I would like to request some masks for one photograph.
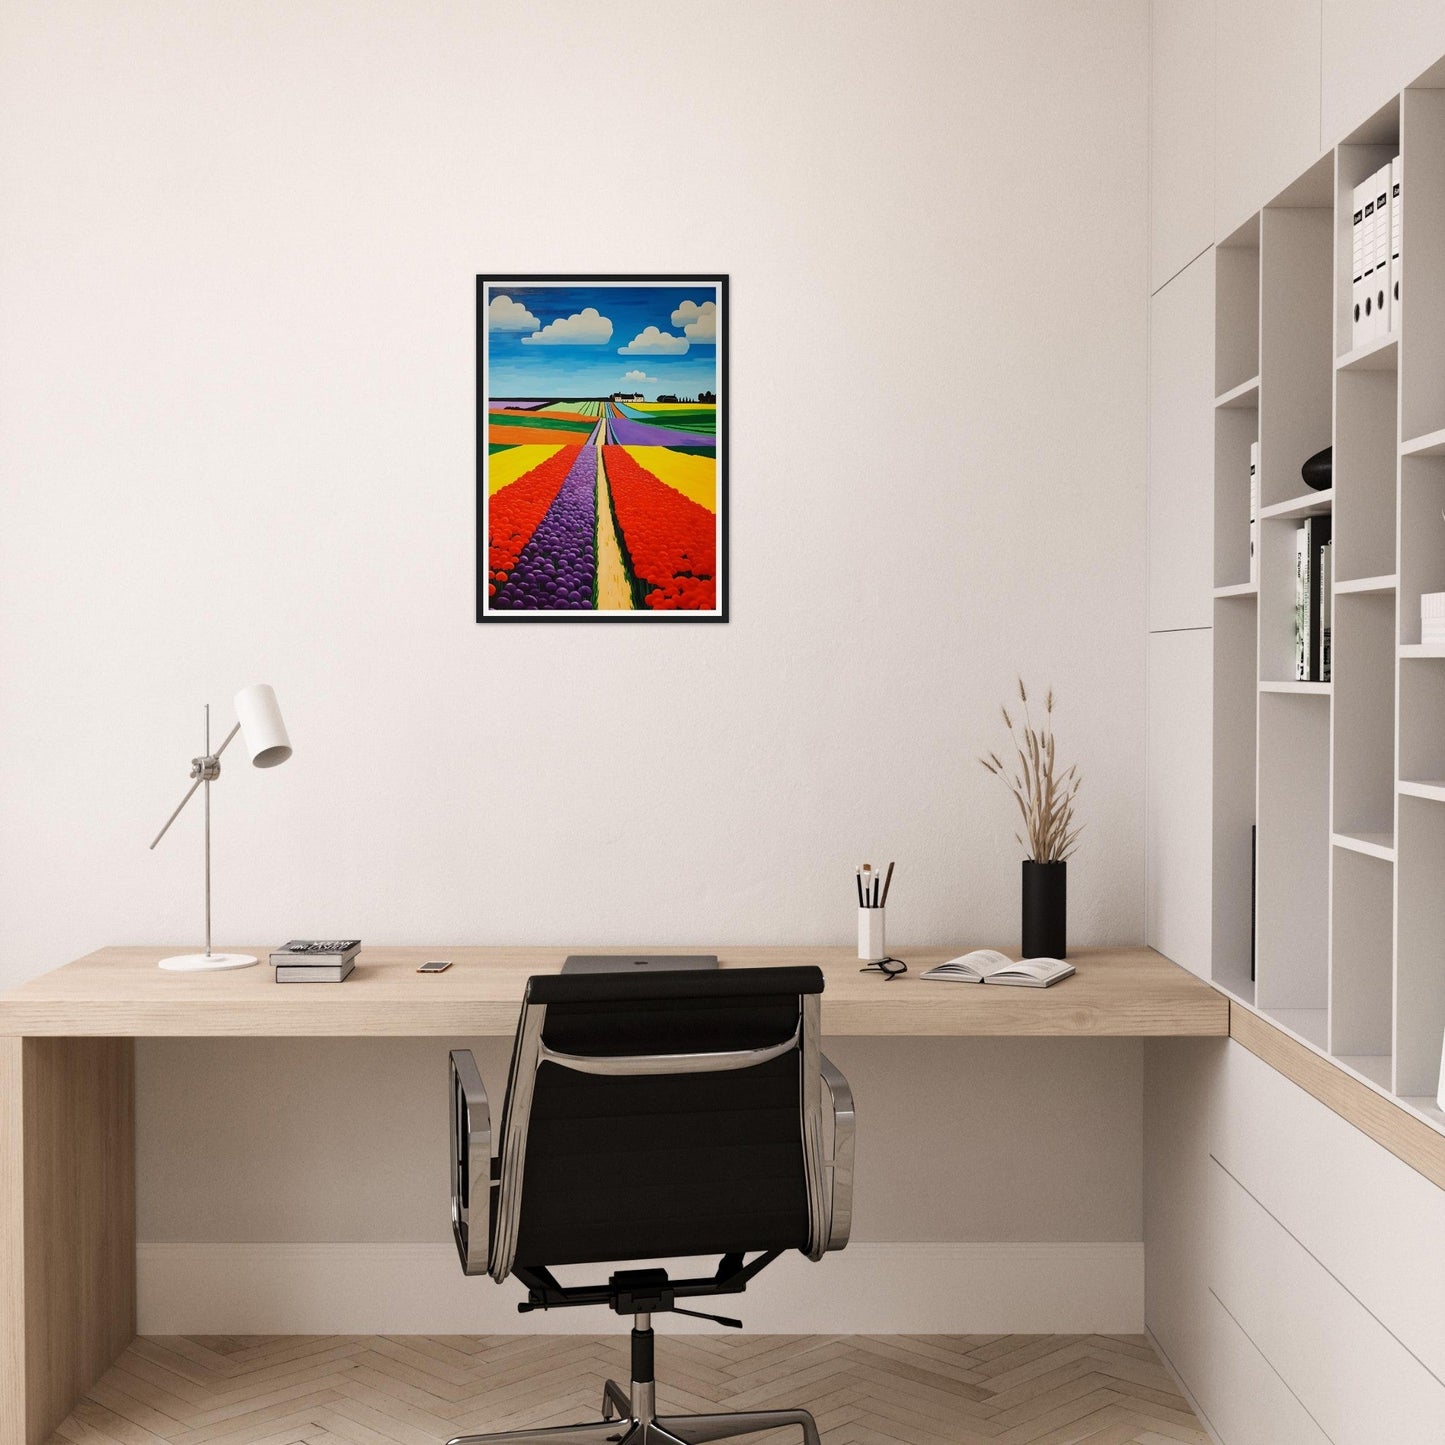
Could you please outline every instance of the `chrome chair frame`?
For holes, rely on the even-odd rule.
[[[821,997],[802,994],[799,1024],[794,1034],[776,1045],[728,1052],[583,1057],[555,1051],[542,1040],[547,1005],[527,1002],[520,1018],[510,1074],[507,1116],[495,1161],[489,1099],[470,1050],[450,1051],[452,1231],[464,1273],[504,1281],[514,1268],[531,1101],[536,1074],[543,1062],[596,1075],[627,1076],[717,1072],[749,1068],[795,1051],[799,1054],[801,1125],[809,1222],[807,1256],[814,1261],[847,1245],[851,1232],[856,1120],[854,1099],[846,1078],[820,1050]],[[697,1445],[788,1426],[800,1427],[805,1445],[820,1445],[816,1424],[807,1410],[759,1411],[661,1417],[656,1414],[651,1311],[638,1308],[633,1316],[631,1389],[609,1380],[605,1384],[601,1420],[572,1426],[455,1437],[448,1445]],[[734,1272],[738,1290],[772,1255]],[[828,1094],[829,1148],[825,1151],[823,1093]]]

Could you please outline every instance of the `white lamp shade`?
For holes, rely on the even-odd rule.
[[[244,688],[235,695],[234,704],[244,744],[254,767],[267,768],[281,764],[291,756],[292,749],[273,688],[267,684],[256,684]]]

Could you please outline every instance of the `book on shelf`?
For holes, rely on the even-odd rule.
[[[1249,475],[1250,496],[1249,505],[1249,580],[1252,585],[1258,585],[1258,533],[1259,487],[1258,465],[1259,455],[1259,443],[1255,439],[1250,446]]]
[[[278,964],[274,970],[274,981],[278,983],[341,983],[355,970],[354,956],[343,962],[322,964],[308,963]]]
[[[361,946],[360,940],[352,939],[330,940],[297,940],[289,941],[271,952],[269,958],[272,966],[285,965],[300,967],[332,967],[353,961]]]
[[[1016,961],[995,950],[982,949],[973,951],[942,963],[924,972],[920,978],[927,980],[990,984],[1044,988],[1072,975],[1076,969],[1064,960],[1044,957]]]
[[[1294,680],[1309,680],[1309,617],[1308,536],[1306,527],[1301,525],[1296,530],[1295,541],[1294,634]]]
[[[1331,652],[1332,632],[1332,540],[1326,540],[1320,548],[1319,560],[1318,603],[1319,625],[1319,681],[1330,682],[1332,675],[1332,656]]]
[[[1327,615],[1322,552],[1331,539],[1331,519],[1329,515],[1308,516],[1296,530],[1296,559],[1294,632],[1295,636],[1294,676],[1297,681],[1328,681],[1324,671],[1324,628]]]

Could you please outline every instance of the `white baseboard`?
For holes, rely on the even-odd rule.
[[[858,1243],[815,1264],[794,1253],[773,1264],[740,1296],[720,1297],[716,1309],[742,1317],[749,1331],[764,1333],[1140,1333],[1144,1327],[1144,1248],[1132,1243]],[[467,1334],[600,1333],[614,1327],[598,1309],[516,1313],[522,1287],[463,1276],[450,1244],[148,1244],[137,1246],[139,1327],[142,1334]],[[718,1328],[673,1315],[666,1323],[668,1331]]]

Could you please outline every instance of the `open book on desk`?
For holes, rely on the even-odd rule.
[[[995,984],[1042,988],[1047,987],[1075,973],[1072,964],[1053,958],[1037,958],[1015,961],[995,950],[976,950],[926,970],[920,978],[930,980]]]

